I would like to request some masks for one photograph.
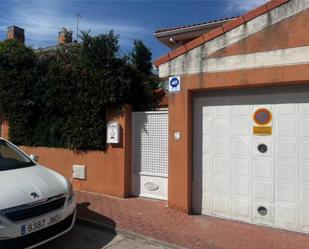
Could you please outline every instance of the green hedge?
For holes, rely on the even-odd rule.
[[[120,108],[126,103],[131,104],[135,110],[147,110],[155,108],[160,98],[153,93],[158,87],[158,78],[152,74],[150,66],[141,68],[137,62],[145,60],[151,64],[151,52],[139,41],[135,41],[133,50],[129,55],[119,56],[118,36],[112,32],[94,37],[83,32],[82,43],[78,44],[62,46],[57,51],[46,53],[35,53],[32,49],[14,41],[6,41],[0,42],[0,111],[8,118],[10,126],[9,134],[13,143],[32,146],[60,147],[83,151],[92,150],[104,150],[106,146],[106,122],[105,117],[106,109],[111,106]]]

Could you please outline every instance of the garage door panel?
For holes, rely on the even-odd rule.
[[[301,119],[300,122],[300,133],[302,138],[309,138],[309,128],[308,130],[309,124],[309,119]]]
[[[204,135],[208,135],[208,136],[212,134],[213,128],[213,121],[211,120],[206,120],[208,119],[204,120],[203,121],[203,133]]]
[[[297,210],[295,207],[281,206],[280,204],[276,204],[275,207],[275,225],[279,226],[277,227],[288,228],[293,228],[293,229],[297,228]]]
[[[203,143],[203,154],[212,154],[212,147],[213,141],[211,137],[204,136]]]
[[[283,202],[287,202],[290,204],[294,204],[297,199],[297,194],[296,196],[297,191],[297,187],[295,185],[291,184],[276,184],[275,189],[276,189],[275,200],[276,201]]]
[[[241,220],[243,220],[250,221],[251,219],[251,212],[250,214],[251,206],[250,201],[241,199],[238,199],[234,198],[232,204],[232,216],[233,218],[237,218]]]
[[[203,181],[208,181],[207,188],[203,187],[203,202],[202,213],[247,221],[253,223],[265,224],[286,229],[309,232],[309,86],[297,87],[288,87],[264,88],[246,90],[235,90],[211,92],[204,94],[198,94],[194,97],[199,99],[199,107],[194,106],[195,112],[198,118],[194,117],[194,137],[198,142],[193,144],[203,144],[203,152],[200,156],[195,152],[194,157],[199,156],[203,162]],[[253,134],[253,127],[258,125],[253,120],[253,113],[260,108],[268,108],[272,114],[272,121],[265,126],[272,126],[272,134],[265,136],[260,136]],[[260,152],[261,145],[266,146],[268,151]],[[202,132],[195,127],[203,130],[203,136],[199,136]],[[204,172],[211,173],[206,177]],[[199,124],[195,124],[198,119]]]
[[[296,180],[296,170],[297,164],[293,162],[289,163],[284,161],[280,162],[281,161],[277,161],[275,164],[275,169],[276,173],[275,176],[277,179],[288,180]]]
[[[233,105],[232,108],[232,114],[238,116],[245,116],[250,115],[251,111],[251,107],[247,105]],[[247,101],[249,100],[247,99],[246,99]]]
[[[278,141],[276,144],[276,157],[280,158],[284,158],[295,159],[296,157],[297,146],[297,142],[295,141]]]
[[[240,138],[233,138],[232,141],[232,155],[235,156],[244,156],[248,157],[249,156],[250,148],[250,143],[248,137],[242,137]]]
[[[212,196],[208,195],[203,195],[202,200],[202,205],[203,209],[202,210],[203,214],[213,214],[213,200]]]
[[[232,123],[232,135],[235,136],[249,136],[250,134],[250,132],[251,122],[246,119],[240,120],[242,119],[237,119],[239,120],[233,120]]]
[[[300,113],[304,115],[308,115],[309,117],[309,103],[302,103],[300,106]]]
[[[236,196],[240,196],[250,198],[250,181],[247,179],[232,179],[232,186],[234,198]]]
[[[214,196],[213,201],[213,213],[217,215],[221,215],[225,217],[231,217],[231,199],[228,197],[230,196],[216,195],[218,196]]]
[[[229,132],[231,125],[228,119],[220,118],[221,119],[216,119],[214,122],[214,127],[215,135],[220,136],[225,136],[229,134]],[[213,130],[212,131],[213,133]]]
[[[214,182],[213,174],[211,173],[203,173],[203,184],[202,188],[204,193],[206,192],[207,193],[212,193],[213,187],[213,180]]]
[[[230,161],[226,158],[215,158],[214,161],[215,164],[213,164],[217,167],[214,168],[214,172],[217,173],[225,174],[229,174],[230,170]]]
[[[272,182],[255,182],[253,185],[254,198],[257,199],[264,200],[270,202],[274,201],[273,200],[273,186]]]
[[[309,159],[309,142],[302,142],[300,145],[300,149],[301,159]]]
[[[202,165],[203,163],[202,172],[204,172],[208,173],[213,171],[213,167],[212,158],[208,155],[206,153],[204,154],[203,155],[203,160]]]
[[[300,226],[301,226],[303,230],[308,231],[309,231],[309,208],[301,208],[300,211]]]
[[[273,174],[273,165],[272,161],[268,160],[263,160],[261,161],[256,161],[253,163],[254,171],[253,173],[255,178],[260,178],[268,180],[272,180]]]
[[[230,183],[229,182],[230,180],[228,176],[219,176],[215,175],[214,178],[214,185],[213,183],[214,192],[216,193],[229,195],[229,187]]]
[[[232,175],[235,176],[245,176],[249,177],[250,173],[250,164],[249,160],[245,159],[232,159]]]
[[[294,115],[296,111],[296,107],[298,107],[294,104],[289,104],[291,103],[286,104],[282,104],[281,101],[287,101],[287,99],[284,99],[284,97],[280,100],[275,101],[280,103],[281,104],[279,104],[275,106],[276,114],[277,115],[284,115],[282,116],[290,115]]]
[[[202,108],[203,118],[205,119],[210,118],[208,117],[212,118],[213,110],[214,109],[210,106],[205,106]],[[206,102],[205,104],[210,104],[211,101],[209,99],[208,103]]]
[[[220,106],[215,106],[214,111],[215,116],[224,116],[228,115],[230,111],[230,107],[229,106],[225,106],[224,105]]]
[[[306,205],[307,203],[309,206],[309,185],[307,186],[302,186],[300,189],[300,201],[302,205]]]
[[[230,154],[230,140],[228,139],[217,139],[214,141],[215,155],[218,156],[224,156],[222,155],[229,156]]]
[[[276,130],[277,136],[281,137],[279,138],[285,137],[290,138],[294,138],[296,134],[296,121],[293,119],[278,119],[276,123]]]
[[[300,171],[301,179],[302,181],[309,182],[309,164],[305,163],[301,163],[300,167]]]

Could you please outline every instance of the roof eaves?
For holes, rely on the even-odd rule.
[[[232,30],[249,21],[272,10],[273,9],[278,7],[290,1],[291,0],[270,0],[270,1],[259,7],[246,13],[243,15],[226,23],[210,32],[207,33],[180,47],[161,57],[154,62],[155,68],[195,48],[209,41],[218,37],[227,32]]]
[[[195,24],[183,26],[176,27],[172,28],[168,28],[155,31],[154,34],[157,37],[167,36],[168,35],[173,34],[176,32],[184,32],[197,29],[201,29],[214,26],[215,25],[232,20],[233,20],[239,17],[240,16],[237,16],[233,17],[217,20],[210,21],[202,23]]]

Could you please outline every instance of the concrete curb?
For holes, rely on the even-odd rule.
[[[133,237],[138,238],[144,240],[153,245],[159,245],[173,249],[185,249],[187,248],[183,247],[177,245],[162,241],[140,234],[124,229],[111,226],[111,225],[100,222],[94,221],[93,220],[80,217],[77,217],[77,222],[94,227],[100,229],[108,230],[108,231],[124,235],[125,236]]]

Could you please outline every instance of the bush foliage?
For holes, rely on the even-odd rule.
[[[120,108],[126,103],[131,104],[135,110],[147,110],[155,108],[159,100],[155,93],[158,86],[158,79],[151,71],[151,52],[141,41],[135,40],[132,52],[128,55],[121,56],[119,52],[119,38],[113,32],[93,37],[86,33],[82,33],[82,40],[81,44],[64,45],[60,46],[57,51],[46,53],[38,53],[18,42],[9,40],[0,42],[0,111],[8,118],[10,126],[10,138],[14,143],[32,146],[60,147],[83,151],[90,150],[104,150],[106,138],[106,122],[105,117],[106,109],[111,106]]]

